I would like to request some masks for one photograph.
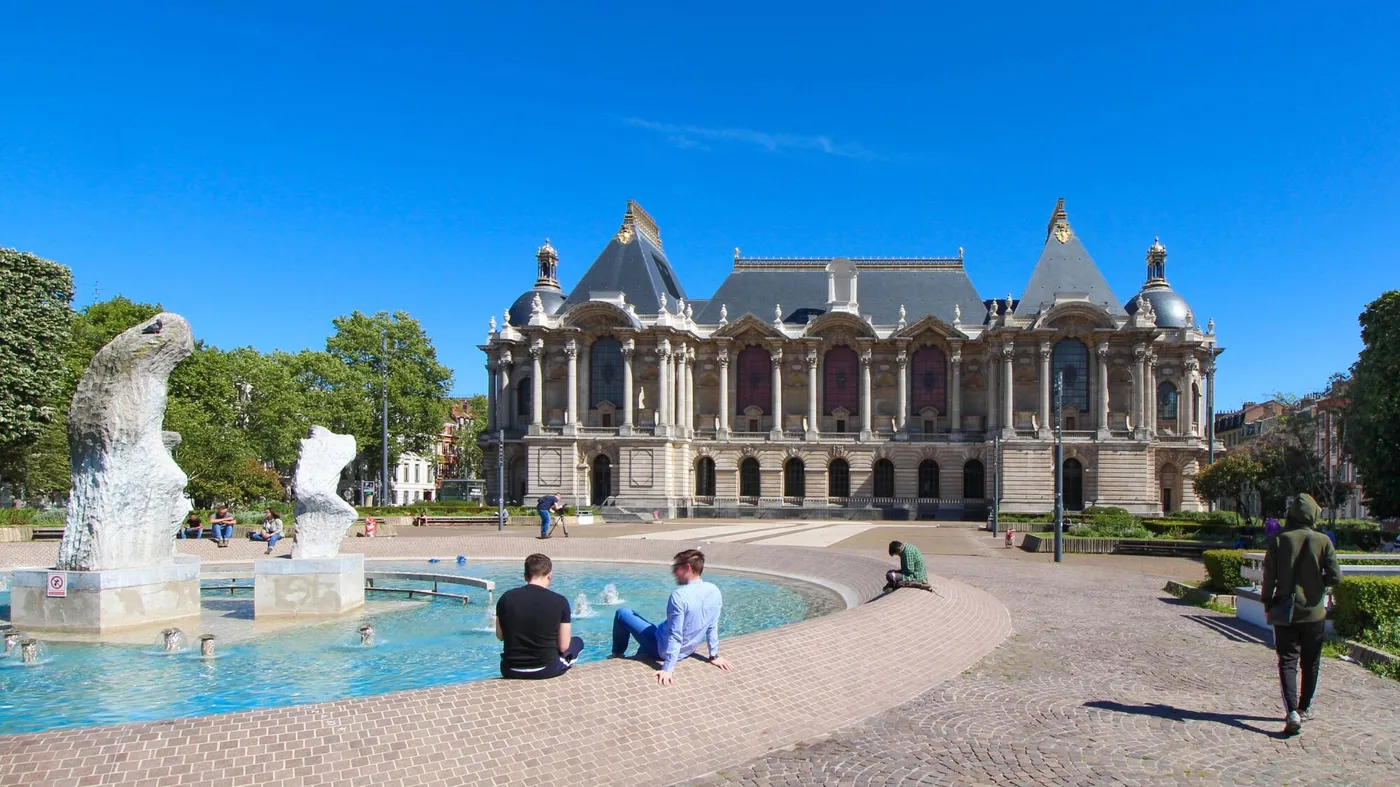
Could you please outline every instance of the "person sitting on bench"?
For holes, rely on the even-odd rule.
[[[202,538],[203,532],[203,526],[201,518],[197,513],[191,512],[179,531],[178,534],[179,539],[193,539],[198,540]]]
[[[917,547],[896,540],[889,543],[888,551],[890,556],[899,556],[901,565],[899,570],[887,571],[887,591],[901,587],[912,586],[928,587],[928,578],[923,558]]]

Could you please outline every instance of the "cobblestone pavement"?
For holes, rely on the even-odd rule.
[[[930,555],[930,571],[988,590],[1010,608],[1015,632],[997,651],[963,674],[894,709],[810,743],[772,753],[744,765],[686,783],[690,785],[1086,785],[1119,784],[1400,785],[1400,685],[1338,660],[1325,661],[1316,706],[1319,715],[1297,739],[1280,739],[1281,713],[1273,655],[1256,630],[1235,627],[1233,618],[1176,602],[1160,592],[1163,579],[1089,565],[1048,565],[994,556]]]

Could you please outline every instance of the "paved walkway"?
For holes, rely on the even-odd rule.
[[[1316,706],[1320,715],[1298,739],[1286,740],[1274,735],[1281,725],[1276,673],[1272,653],[1254,629],[1236,627],[1232,618],[1164,598],[1161,579],[1092,565],[1055,565],[1000,556],[990,549],[988,536],[948,533],[940,551],[982,552],[986,557],[930,554],[930,570],[988,590],[1010,608],[1015,634],[973,669],[901,706],[816,742],[777,752],[688,784],[698,785],[1086,785],[1119,784],[1400,785],[1400,684],[1336,660],[1325,661]]]

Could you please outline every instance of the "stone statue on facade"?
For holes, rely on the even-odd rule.
[[[341,435],[319,426],[313,426],[300,444],[299,459],[293,476],[293,490],[295,497],[296,539],[292,552],[293,559],[308,558],[331,558],[339,554],[340,545],[356,516],[356,510],[337,493],[342,470],[356,455],[356,439],[351,435]]]
[[[1209,318],[1207,325],[1207,329],[1206,333],[1214,335],[1215,331],[1215,324],[1213,318]]]
[[[953,321],[953,325],[959,325],[961,322],[961,309],[960,304],[955,304],[954,310]]]
[[[532,318],[539,316],[543,316],[544,312],[544,308],[541,297],[537,292],[533,297],[531,303],[531,314]]]
[[[686,306],[685,299],[681,298],[677,300],[676,307],[676,313],[679,315],[683,315],[686,311]]]
[[[775,326],[781,327],[783,320],[782,308],[781,308],[780,304],[775,304],[775,318],[774,322]]]
[[[906,323],[906,310],[904,305],[900,304],[898,312],[898,324],[900,327],[904,327]]]
[[[178,443],[178,436],[161,432],[166,409],[168,376],[175,366],[194,350],[189,324],[180,315],[163,312],[117,336],[96,354],[77,387],[69,413],[69,442],[72,488],[64,536],[59,548],[57,566],[60,570],[93,571],[143,567],[173,562],[175,531],[190,508],[184,490],[188,480],[171,455],[168,445]]]
[[[640,410],[646,410],[645,395],[645,388],[639,387],[637,395],[637,408]]]
[[[691,304],[687,304],[684,311],[685,316],[688,321],[693,320],[693,308]]]

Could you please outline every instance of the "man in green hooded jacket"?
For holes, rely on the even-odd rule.
[[[1300,494],[1288,509],[1284,530],[1270,539],[1265,556],[1261,596],[1269,623],[1273,626],[1282,694],[1287,714],[1284,733],[1291,736],[1300,732],[1303,720],[1312,718],[1311,704],[1318,681],[1326,615],[1326,589],[1340,582],[1341,571],[1333,544],[1327,536],[1312,529],[1322,509],[1309,494]],[[1300,696],[1297,676],[1301,656],[1302,685]]]

